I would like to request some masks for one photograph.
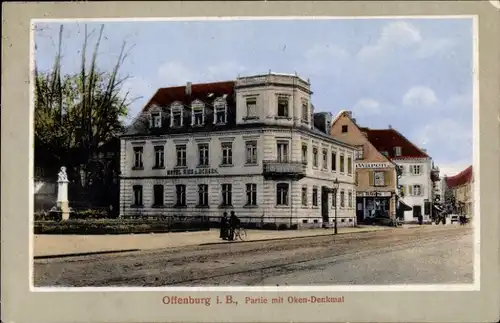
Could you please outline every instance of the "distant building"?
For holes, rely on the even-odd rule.
[[[360,128],[357,124],[350,111],[341,111],[333,121],[331,127],[331,135],[332,137],[346,142],[356,147],[355,157],[356,173],[356,209],[357,219],[359,222],[363,221],[368,217],[374,216],[378,212],[395,219],[396,213],[396,204],[398,192],[397,188],[398,172],[397,166],[390,158],[379,151],[369,139],[369,135],[366,128]]]
[[[473,192],[474,188],[474,180],[473,167],[469,166],[464,170],[454,176],[449,177],[445,176],[443,180],[443,195],[446,197],[449,193],[453,196],[456,202],[456,207],[463,207],[462,211],[464,215],[471,217],[474,215],[474,196]]]
[[[435,188],[439,182],[439,170],[434,164],[431,157],[427,154],[426,150],[419,148],[397,130],[390,127],[387,129],[378,129],[360,128],[366,133],[370,142],[385,156],[389,158],[400,167],[401,175],[399,179],[399,183],[401,191],[400,197],[403,202],[413,209],[404,212],[404,222],[416,222],[421,214],[425,223],[431,220],[433,205],[436,199]]]
[[[243,222],[272,223],[287,225],[319,226],[333,223],[336,202],[339,226],[355,225],[354,147],[344,142],[333,138],[327,134],[329,114],[314,114],[309,82],[295,75],[270,73],[262,75],[239,77],[235,81],[197,84],[159,89],[146,105],[138,118],[121,138],[120,216],[174,215],[220,217],[224,211],[235,211]],[[334,178],[340,183],[336,198],[332,199],[332,189]]]

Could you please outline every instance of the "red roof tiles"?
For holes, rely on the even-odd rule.
[[[464,170],[456,175],[454,176],[449,177],[445,177],[445,179],[447,187],[451,188],[463,185],[472,181],[473,177],[473,170],[472,166],[470,166]]]
[[[146,105],[144,111],[147,111],[152,104],[156,104],[160,106],[165,106],[177,101],[189,106],[193,100],[198,99],[205,103],[213,101],[216,98],[225,94],[228,95],[233,93],[235,81],[228,81],[226,82],[218,82],[194,84],[191,85],[191,95],[186,95],[186,86],[182,86],[163,88],[158,89],[154,95]],[[214,94],[213,95],[209,97],[210,94]]]
[[[384,151],[388,153],[390,158],[395,160],[399,159],[418,158],[429,158],[429,155],[415,145],[400,133],[393,129],[378,129],[360,128],[360,130],[366,133],[369,140],[377,150],[382,152]],[[394,147],[401,147],[401,155],[396,157]]]

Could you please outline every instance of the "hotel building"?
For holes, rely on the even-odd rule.
[[[332,224],[336,214],[339,226],[355,225],[355,180],[354,147],[327,134],[332,117],[326,113],[314,113],[309,82],[295,75],[270,73],[262,75],[239,77],[234,81],[180,86],[159,89],[145,106],[140,115],[121,138],[120,213],[121,217],[159,215],[220,217],[224,211],[234,211],[243,222],[270,223],[313,227]],[[335,178],[339,183],[337,195],[333,197],[332,189]]]

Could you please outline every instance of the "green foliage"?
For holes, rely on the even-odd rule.
[[[85,187],[93,185],[104,191],[109,190],[103,183],[106,177],[109,184],[109,175],[119,162],[111,163],[99,160],[101,150],[104,144],[117,137],[123,130],[122,118],[128,114],[128,107],[132,101],[128,97],[128,93],[122,93],[122,86],[127,77],[119,78],[119,71],[122,64],[129,54],[125,52],[126,43],[124,42],[112,70],[101,70],[97,60],[100,44],[103,37],[104,24],[99,30],[89,63],[86,56],[88,47],[92,45],[87,42],[90,36],[86,24],[82,39],[81,58],[81,67],[79,72],[68,75],[61,75],[61,53],[63,26],[59,29],[58,51],[54,59],[54,65],[50,71],[39,71],[35,65],[35,116],[34,120],[35,140],[35,163],[43,168],[66,166],[70,179],[79,181],[81,170],[89,180],[79,184]]]
[[[100,219],[92,219],[80,220],[54,221],[35,221],[34,226],[34,234],[125,234],[156,233],[173,232],[209,230],[208,222],[198,220],[184,221],[171,221],[148,220]]]
[[[56,55],[52,71],[40,72],[35,66],[35,132],[38,140],[53,148],[60,153],[69,151],[80,150],[85,158],[90,158],[95,151],[103,144],[121,132],[123,128],[120,118],[127,115],[129,101],[126,94],[121,95],[121,85],[126,78],[118,79],[119,68],[127,56],[124,51],[125,43],[123,45],[116,63],[112,71],[100,71],[97,62],[97,56],[104,28],[102,24],[94,49],[89,68],[86,63],[87,41],[89,36],[86,27],[83,40],[80,72],[70,75],[61,75],[61,51],[63,26],[61,24],[59,38],[59,50]]]

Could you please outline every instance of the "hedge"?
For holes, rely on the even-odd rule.
[[[208,231],[209,227],[207,222],[198,220],[177,221],[143,220],[114,220],[110,219],[102,220],[70,220],[64,221],[35,221],[34,226],[34,234],[80,234],[84,235],[101,234],[130,234],[153,233],[157,233],[195,231]]]

